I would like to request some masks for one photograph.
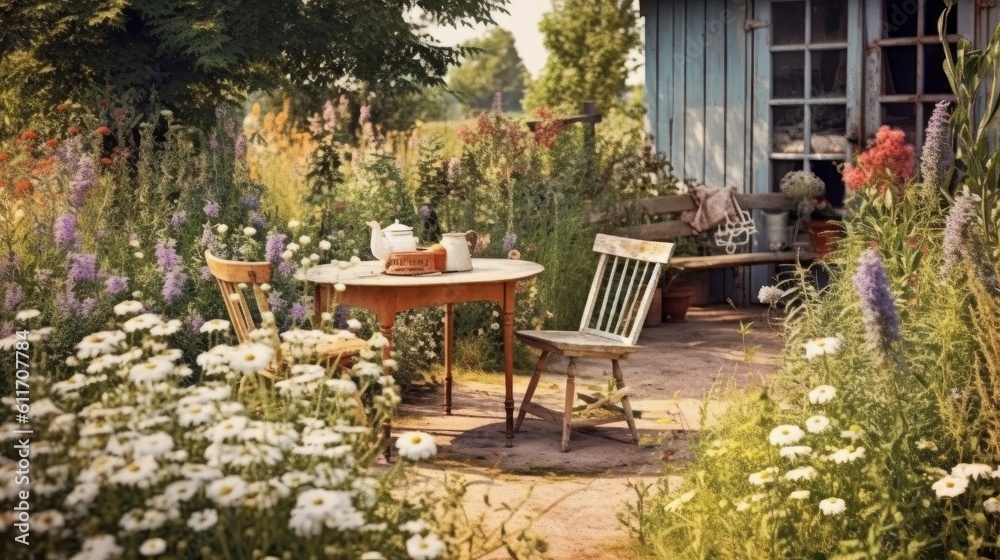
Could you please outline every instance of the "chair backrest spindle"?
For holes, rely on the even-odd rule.
[[[629,344],[635,344],[639,335],[663,266],[668,262],[673,250],[673,243],[644,241],[598,234],[594,244],[594,251],[601,254],[579,330]],[[599,298],[601,302],[599,309],[595,306]]]
[[[251,311],[239,284],[243,283],[251,286],[260,313],[270,312],[266,294],[260,286],[271,281],[272,271],[270,262],[245,262],[224,260],[212,255],[209,250],[204,254],[208,268],[217,281],[238,340],[242,344],[249,340],[249,333],[256,329]]]

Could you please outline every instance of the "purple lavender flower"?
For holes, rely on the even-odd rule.
[[[925,141],[921,158],[921,170],[923,181],[922,193],[929,196],[934,195],[943,187],[946,177],[954,162],[954,153],[952,148],[951,131],[949,122],[950,118],[948,111],[949,101],[940,101],[936,105],[929,120],[925,136]]]
[[[266,229],[267,224],[265,216],[256,211],[251,211],[249,217],[250,225],[259,230]]]
[[[83,156],[78,159],[77,169],[69,188],[70,193],[68,199],[71,205],[78,208],[82,206],[86,201],[86,195],[95,184],[96,176],[93,159],[88,156]]]
[[[189,326],[191,331],[195,333],[200,332],[201,325],[204,325],[205,321],[204,317],[201,315],[196,313],[191,315],[188,321]]]
[[[366,104],[361,107],[359,117],[358,124],[362,127],[369,122],[371,114],[371,107]]]
[[[506,253],[512,250],[516,247],[517,241],[517,235],[514,233],[507,233],[503,240],[503,249]]]
[[[211,272],[209,267],[206,265],[207,266],[202,266],[200,270],[201,278],[204,280],[210,280],[213,276]]]
[[[247,150],[247,146],[246,137],[241,133],[236,136],[235,141],[234,148],[235,154],[237,158],[242,158],[246,156]]]
[[[251,195],[246,195],[240,198],[240,205],[245,209],[249,211],[258,211],[260,208],[260,200],[257,196]]]
[[[7,288],[4,299],[3,307],[4,311],[9,312],[14,311],[24,300],[24,293],[21,287],[17,284],[13,284]]]
[[[336,129],[337,125],[337,118],[335,106],[331,100],[327,100],[324,105],[323,114],[324,125],[323,127],[325,131],[332,131]]]
[[[866,337],[873,346],[888,355],[890,345],[901,340],[899,319],[889,282],[883,263],[874,250],[867,249],[860,256],[857,269],[853,277],[853,284],[860,297],[862,320],[866,329]]]
[[[159,267],[165,271],[172,271],[180,267],[182,262],[181,258],[175,250],[176,240],[172,239],[160,240],[157,244],[155,250],[155,256]]]
[[[307,308],[303,304],[299,302],[294,302],[291,307],[290,314],[293,321],[297,323],[302,321],[306,316],[307,312]]]
[[[93,280],[97,277],[97,258],[95,254],[72,254],[70,257],[70,269],[67,276],[68,280],[74,284],[79,282]]]
[[[292,277],[295,271],[296,265],[290,260],[283,260],[278,266],[278,270],[280,275],[284,278],[288,278]]]
[[[970,230],[975,221],[977,214],[976,204],[979,200],[976,195],[961,193],[956,197],[946,218],[943,241],[943,254],[944,258],[941,269],[941,275],[947,275],[962,261],[972,258],[973,254],[973,248],[971,242]]]
[[[427,219],[431,217],[432,209],[427,205],[421,205],[418,210],[419,214],[422,218]]]
[[[503,112],[502,97],[502,93],[498,91],[493,94],[492,107],[492,111],[497,112]]]
[[[455,183],[458,179],[461,174],[461,163],[459,157],[452,157],[448,162],[446,175],[448,183]]]
[[[12,279],[17,268],[19,268],[21,264],[21,260],[18,254],[13,252],[9,252],[0,259],[0,281]]]
[[[228,108],[224,105],[220,104],[215,107],[215,114],[218,120],[223,120],[228,114]]]
[[[51,279],[53,272],[51,269],[37,269],[35,276],[35,282],[39,287],[43,287],[47,285]]]
[[[79,313],[83,316],[89,316],[93,311],[95,307],[97,302],[95,298],[89,297],[81,301],[79,308]]]
[[[206,204],[203,209],[204,213],[210,218],[217,219],[219,215],[221,209],[220,205],[216,202],[213,201]]]
[[[12,322],[6,321],[0,324],[0,339],[11,335],[14,331],[14,326]]]
[[[72,282],[68,282],[63,289],[56,293],[55,298],[57,312],[64,317],[71,317],[78,314],[80,303],[73,290],[73,286]]]
[[[186,223],[187,219],[187,212],[184,210],[177,210],[172,214],[170,222],[170,228],[174,230],[178,230]]]
[[[285,243],[288,237],[284,234],[276,233],[269,233],[266,239],[265,246],[265,259],[272,263],[277,262],[281,259],[281,255],[285,250]]]
[[[287,302],[281,298],[279,293],[276,291],[271,291],[268,297],[268,303],[272,311],[276,312],[283,310],[287,306]]]
[[[125,276],[109,276],[105,282],[105,289],[108,294],[113,295],[126,291],[128,288],[128,284],[129,278]]]
[[[210,151],[214,152],[218,151],[220,145],[215,135],[214,135],[210,138],[209,143],[209,145]]]
[[[181,296],[183,292],[184,285],[187,280],[188,276],[179,270],[172,270],[165,275],[163,288],[161,293],[167,303],[171,303]]]
[[[53,232],[56,245],[61,249],[65,250],[69,250],[75,247],[78,241],[76,233],[77,227],[77,218],[75,214],[71,213],[66,213],[57,218],[54,225]]]

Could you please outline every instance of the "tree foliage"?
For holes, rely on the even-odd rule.
[[[541,106],[576,108],[582,101],[593,100],[602,111],[620,105],[627,78],[632,69],[629,64],[629,55],[641,46],[637,12],[631,0],[553,0],[553,10],[543,16],[539,25],[549,57],[538,79],[530,84],[525,100],[526,108]]]
[[[360,84],[377,91],[414,91],[425,85],[443,84],[443,76],[465,51],[460,48],[441,46],[410,14],[420,14],[424,21],[450,25],[469,23],[493,23],[491,11],[502,8],[507,0],[405,0],[397,2],[373,2],[369,0],[96,0],[39,3],[29,0],[10,0],[0,5],[0,114],[24,114],[20,102],[25,99],[50,105],[69,98],[91,97],[107,87],[119,94],[130,93],[140,105],[149,101],[155,92],[161,103],[188,120],[211,119],[213,109],[219,102],[240,100],[253,90],[271,90],[291,84],[330,89]]]
[[[449,86],[466,108],[479,109],[490,109],[495,91],[502,93],[503,109],[507,111],[519,111],[524,93],[527,71],[515,45],[513,33],[505,29],[496,28],[484,36],[467,42],[461,46],[471,50],[462,60],[460,65],[450,73]]]

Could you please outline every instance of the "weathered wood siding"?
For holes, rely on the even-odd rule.
[[[750,63],[747,33],[744,29],[746,4],[744,0],[643,0],[640,11],[645,20],[646,60],[646,91],[650,130],[654,135],[657,149],[666,154],[677,176],[697,180],[711,186],[735,186],[742,192],[752,192],[746,180],[750,164],[748,154],[747,74]]]

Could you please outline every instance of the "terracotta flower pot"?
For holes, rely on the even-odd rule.
[[[814,249],[822,258],[826,258],[832,251],[836,249],[840,238],[844,235],[843,224],[838,221],[810,221],[808,225],[810,234]]]
[[[690,299],[695,292],[687,288],[668,288],[662,295],[662,305],[663,321],[671,323],[681,323],[686,322],[686,314],[690,304]]]
[[[651,327],[659,325],[662,321],[662,288],[656,288],[647,313],[644,323],[644,327]]]

